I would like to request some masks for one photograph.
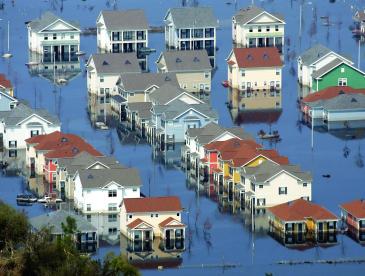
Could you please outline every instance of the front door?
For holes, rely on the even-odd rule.
[[[166,230],[166,239],[170,239],[170,231],[172,230]]]
[[[145,240],[150,240],[150,231],[145,231]]]

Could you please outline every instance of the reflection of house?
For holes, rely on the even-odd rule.
[[[337,230],[337,226],[338,218],[333,214],[319,205],[302,199],[298,199],[293,201],[285,203],[272,207],[268,208],[269,213],[269,220],[272,226],[277,229],[283,234],[288,233],[310,233],[317,237],[320,233],[327,232],[331,232],[335,233]]]
[[[211,90],[211,74],[212,68],[206,50],[200,50],[172,51],[163,51],[156,62],[158,68],[158,72],[167,73],[176,73],[176,77],[178,81],[180,87],[184,89],[189,92],[200,93],[209,93]]]
[[[267,12],[255,6],[251,6],[240,10],[232,17],[232,38],[234,43],[239,47],[277,47],[281,51],[284,44],[284,27],[285,23],[281,15],[273,14]]]
[[[215,66],[216,36],[217,19],[215,18],[212,7],[183,7],[181,8],[172,8],[168,10],[164,19],[165,25],[165,42],[167,49],[175,50],[198,50],[205,49],[207,52],[213,67]]]
[[[360,128],[364,127],[365,113],[365,89],[355,89],[346,86],[340,87],[330,87],[323,90],[307,96],[301,102],[301,109],[305,116],[315,121],[315,126],[325,126],[329,129],[354,128]]]
[[[335,60],[338,59],[343,61],[350,65],[353,65],[353,62],[347,58],[338,54],[335,52],[320,44],[315,44],[314,46],[308,49],[304,52],[298,57],[298,80],[301,85],[312,87],[313,85],[313,81],[312,74],[316,71],[320,70],[322,67],[327,66]],[[337,85],[337,79],[335,84],[331,86]]]
[[[55,211],[35,217],[29,219],[31,225],[34,230],[39,231],[46,227],[50,228],[50,232],[53,237],[61,236],[65,235],[61,224],[67,225],[67,218],[69,217],[74,219],[76,224],[76,232],[73,236],[77,249],[83,252],[94,252],[99,245],[99,240],[97,230],[93,225],[80,216],[62,210]]]
[[[1,112],[0,132],[2,135],[2,142],[5,148],[10,149],[9,154],[16,158],[16,150],[26,148],[26,144],[25,139],[42,134],[47,134],[60,129],[60,123],[58,119],[43,109],[31,109],[28,105],[21,103],[15,106],[16,102],[11,98],[3,96],[1,102],[8,100],[10,110]]]
[[[359,199],[361,200],[355,200],[350,202],[344,203],[340,205],[341,211],[341,216],[348,226],[357,229],[355,230],[360,230],[365,231],[365,200]]]
[[[357,23],[358,25],[358,29],[362,32],[360,33],[365,33],[365,11],[363,10],[357,10],[355,14],[353,18],[354,18],[354,19]]]
[[[73,157],[63,158],[58,159],[58,164],[56,178],[56,186],[58,190],[62,199],[68,198],[69,199],[73,199],[75,185],[74,180],[75,180],[74,176],[78,170],[91,169],[107,169],[114,168],[119,166],[119,162],[115,158],[111,157],[101,156],[95,156],[87,152],[82,152],[77,155]]]
[[[230,87],[245,91],[248,98],[254,93],[261,90],[268,93],[277,93],[278,90],[281,90],[282,82],[281,69],[283,65],[280,55],[277,49],[273,47],[267,47],[263,48],[233,48],[227,59],[228,67],[228,79]]]
[[[10,81],[11,80],[6,79],[6,76],[4,74],[0,74],[0,92],[2,92],[12,97],[14,96],[13,86],[12,85]]]
[[[164,240],[156,239],[152,241],[143,241],[137,240],[131,241],[121,236],[121,252],[126,254],[127,259],[130,264],[141,269],[175,268],[180,266],[182,263],[182,253],[185,248],[185,243],[184,239],[168,240]]]
[[[120,219],[120,229],[122,234],[131,240],[153,240],[156,236],[166,240],[175,239],[185,239],[185,224],[181,223],[182,209],[179,197],[170,196],[168,197],[129,198],[125,198],[121,204]]]
[[[116,11],[101,11],[97,19],[97,46],[102,52],[113,53],[119,53],[136,52],[142,69],[143,70],[147,70],[146,57],[140,51],[140,49],[148,47],[148,24],[143,10],[139,9],[134,10]]]
[[[26,164],[30,169],[30,174],[32,178],[36,175],[44,175],[45,178],[50,185],[50,193],[55,186],[58,163],[58,159],[63,158],[70,158],[75,156],[84,151],[96,156],[102,156],[102,154],[78,136],[73,134],[66,134],[59,131],[55,131],[49,134],[39,135],[26,139],[26,144],[27,148],[26,155]]]
[[[52,62],[55,60],[56,62],[73,61],[79,60],[76,54],[79,50],[80,42],[80,31],[79,24],[71,21],[65,21],[48,11],[43,13],[40,18],[29,22],[27,25],[28,31],[28,47],[32,52],[36,52],[42,55],[42,62]]]

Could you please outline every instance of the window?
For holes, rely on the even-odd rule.
[[[103,104],[104,102],[104,97],[100,97],[100,103]]]
[[[105,90],[104,88],[100,88],[99,90],[101,95],[103,95]]]
[[[151,218],[153,218],[153,214],[151,214]]]
[[[263,185],[259,185],[259,188],[262,189],[263,187]]]
[[[108,217],[108,222],[116,222],[117,220],[117,214],[109,214]]]
[[[88,222],[91,222],[91,215],[87,215],[86,217]]]
[[[115,235],[117,232],[117,228],[113,227],[115,228],[109,228],[108,231],[109,235]]]
[[[180,33],[180,37],[183,38],[190,38],[190,30],[188,29],[181,29]]]
[[[39,135],[39,130],[31,130],[30,133],[31,137]]]
[[[197,38],[203,38],[203,29],[194,29],[194,37]]]
[[[57,34],[55,32],[53,35],[53,40],[56,40],[57,38]]]
[[[74,39],[74,34],[71,34],[70,37],[70,39]]]
[[[343,66],[341,69],[341,73],[344,73],[345,72],[345,68]]]
[[[108,206],[108,211],[117,211],[117,204],[115,203],[109,203]]]
[[[52,180],[55,181],[56,181],[56,175],[57,177],[56,173],[53,173],[52,176]]]
[[[146,39],[145,34],[145,32],[143,31],[137,31],[137,40],[145,40]]]
[[[9,150],[9,157],[17,157],[17,150],[11,149],[13,150]]]
[[[275,25],[275,31],[279,31],[279,26],[277,25]]]
[[[269,32],[270,30],[270,26],[266,26],[266,31]]]
[[[239,71],[241,72],[241,76],[244,77],[245,75],[245,71],[246,70],[242,69]]]
[[[209,38],[214,37],[214,28],[206,28],[205,31],[205,37]]]
[[[177,216],[180,216],[180,213],[177,213]]]
[[[339,78],[338,81],[338,86],[347,86],[347,78]]]
[[[87,204],[87,211],[91,211],[91,204]]]
[[[155,214],[156,219],[158,216],[158,214]]]
[[[258,26],[258,32],[261,32],[262,30],[261,26]]]
[[[253,27],[251,25],[249,28],[249,32],[253,32]]]
[[[120,33],[118,32],[112,32],[112,40],[115,41],[119,41],[120,39]]]
[[[204,74],[205,78],[209,78],[210,76],[209,72],[205,72]]]
[[[48,40],[48,34],[45,34],[44,36],[44,40]]]
[[[307,183],[303,183],[303,187],[307,187]]]
[[[9,148],[17,148],[17,141],[15,140],[11,140],[13,141],[9,141]]]
[[[287,192],[287,187],[279,187],[279,195],[285,194],[286,196]]]
[[[117,197],[117,190],[108,190],[108,197]]]
[[[65,38],[65,34],[63,32],[61,35],[61,39],[64,39]]]
[[[101,83],[104,82],[104,78],[102,77],[100,77],[100,81]]]
[[[130,218],[128,219],[132,219],[133,216],[131,215],[127,216]]]
[[[131,189],[134,191],[132,192],[135,192],[139,189],[136,188]]]
[[[134,38],[134,34],[133,36],[134,32],[132,31],[124,31],[123,34],[123,40],[133,40]]]
[[[276,75],[280,75],[280,69],[277,68],[276,71]]]

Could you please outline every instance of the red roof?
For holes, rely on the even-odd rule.
[[[361,199],[357,200],[356,200],[340,205],[340,207],[346,211],[346,212],[359,219],[361,219],[365,218],[365,200]]]
[[[341,94],[364,94],[365,96],[365,89],[355,89],[351,87],[347,86],[332,86],[334,87],[329,87],[327,88],[314,93],[310,94],[302,99],[303,102],[314,102],[320,100],[327,100],[335,97]]]
[[[160,223],[159,224],[160,227],[163,228],[167,226],[168,226],[169,223],[174,221],[178,223],[175,225],[169,225],[169,227],[185,227],[185,225],[179,221],[171,217],[169,217]]]
[[[6,88],[12,88],[12,86],[10,80],[6,79],[6,76],[4,74],[0,74],[0,86]]]
[[[175,196],[168,196],[166,197],[157,197],[135,198],[125,198],[123,201],[127,213],[136,213],[157,212],[173,212],[182,210],[181,204],[179,198]]]
[[[278,49],[275,47],[260,47],[256,48],[233,48],[234,55],[237,61],[239,68],[244,68],[267,67],[280,67],[283,65]],[[229,59],[228,63],[231,61]]]
[[[87,152],[92,155],[97,156],[103,156],[103,154],[99,152],[92,146],[80,137],[76,135],[72,134],[66,134],[59,131],[56,131],[49,134],[44,135],[40,135],[29,138],[25,140],[27,144],[33,144],[35,149],[42,151],[48,151],[45,155],[46,158],[60,158],[73,157],[82,152]]]
[[[223,141],[217,141],[204,145],[204,148],[207,150],[215,151],[219,151],[238,150],[236,149],[242,146],[245,146],[253,148],[261,148],[262,146],[256,143],[254,140],[246,139],[245,140],[237,138],[234,138]]]
[[[337,217],[332,213],[326,209],[314,203],[307,201],[303,199],[298,199],[293,201],[285,203],[268,208],[271,213],[282,221],[290,222],[291,221],[303,221],[307,218],[311,218],[316,221],[321,220],[337,220]]]
[[[127,225],[127,226],[129,229],[133,229],[138,226],[142,223],[144,223],[148,225],[151,225],[149,224],[143,220],[139,218],[138,218],[136,219]]]

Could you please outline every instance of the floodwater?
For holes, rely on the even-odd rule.
[[[275,264],[281,260],[310,260],[364,257],[364,247],[345,235],[337,235],[337,242],[332,246],[317,246],[303,250],[289,249],[263,231],[253,234],[246,216],[238,212],[233,215],[223,207],[219,208],[217,203],[195,190],[186,180],[185,173],[175,166],[166,165],[166,155],[174,155],[174,151],[154,160],[153,148],[149,144],[120,143],[115,130],[102,131],[93,129],[87,114],[87,92],[83,61],[81,65],[82,72],[64,86],[54,88],[53,84],[45,78],[30,75],[25,64],[28,60],[26,21],[33,19],[46,10],[51,10],[66,19],[78,20],[83,28],[95,26],[96,17],[101,9],[111,9],[115,4],[118,9],[135,8],[144,8],[151,26],[161,25],[165,13],[169,7],[180,6],[182,1],[172,0],[134,0],[112,1],[92,0],[38,1],[14,0],[6,2],[5,10],[0,10],[0,50],[2,54],[6,49],[6,22],[10,19],[10,49],[14,56],[9,60],[0,59],[0,71],[7,75],[15,86],[17,98],[28,100],[32,106],[45,108],[60,117],[63,131],[77,134],[85,138],[99,150],[107,154],[112,153],[121,163],[139,169],[143,182],[142,192],[147,195],[179,195],[186,211],[182,219],[189,225],[190,233],[185,242],[185,251],[180,254],[182,268],[173,270],[144,270],[142,274],[175,274],[214,275],[221,274],[234,275],[238,274],[263,275],[270,272],[276,275],[306,275],[310,273],[331,275],[359,274],[364,271],[365,266],[361,264],[326,265],[322,264],[289,266]],[[283,70],[283,84],[280,115],[270,123],[260,122],[243,122],[242,126],[254,135],[261,129],[268,130],[270,126],[280,132],[283,141],[274,145],[282,154],[288,156],[291,162],[313,173],[313,200],[339,215],[338,205],[346,201],[365,196],[364,180],[365,170],[358,161],[365,155],[364,139],[345,140],[339,135],[322,132],[314,132],[314,149],[311,150],[311,129],[300,123],[300,115],[297,108],[298,87],[292,67],[296,68],[295,58],[302,51],[315,43],[320,42],[351,57],[357,65],[357,44],[348,28],[352,23],[353,7],[364,7],[364,1],[339,1],[317,0],[310,1],[268,0],[254,2],[269,11],[282,13],[286,20],[286,36],[290,38],[290,46],[285,49],[285,66]],[[217,60],[218,68],[212,82],[211,104],[219,111],[221,125],[232,126],[236,120],[232,117],[225,103],[229,101],[228,92],[220,84],[227,76],[225,59],[231,49],[231,19],[236,7],[246,7],[251,1],[238,0],[236,6],[233,0],[204,0],[198,4],[213,6],[220,23],[220,29],[217,33],[218,45]],[[15,206],[15,195],[24,190],[24,184],[20,177],[0,177],[0,198]],[[152,71],[156,70],[154,62],[164,46],[164,34],[151,34],[149,46],[158,50],[151,55],[149,67]],[[82,36],[80,49],[89,54],[96,52],[96,36]],[[126,253],[124,247],[119,245],[102,245],[97,254],[101,257],[109,251]],[[29,207],[21,207],[30,217],[46,211],[40,204]],[[201,267],[206,265],[239,264],[237,268]],[[330,26],[323,26],[321,16],[329,16]],[[299,21],[300,2],[303,12],[301,25]],[[164,261],[174,258],[174,253],[163,257]],[[360,54],[362,61],[365,53],[362,45]],[[323,178],[322,174],[330,174],[331,178]],[[365,70],[365,63],[361,61],[361,68]]]

